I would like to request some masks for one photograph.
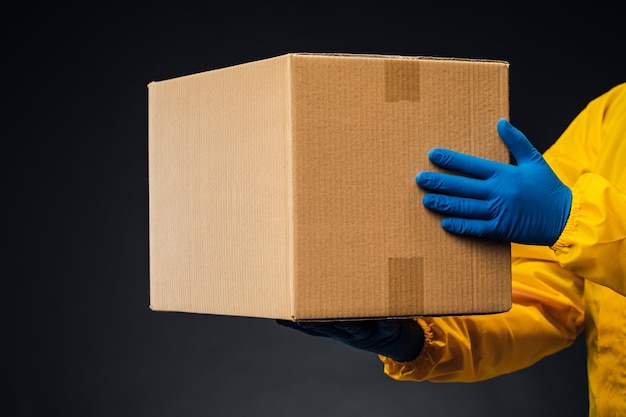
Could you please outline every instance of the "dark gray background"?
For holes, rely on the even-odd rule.
[[[553,142],[586,102],[625,79],[623,19],[618,11],[589,6],[584,10],[504,5],[485,6],[427,2],[342,5],[320,2],[291,2],[286,6],[231,4],[218,6],[74,7],[30,6],[6,8],[0,18],[2,37],[2,96],[3,244],[4,354],[2,373],[5,382],[0,409],[2,416],[409,416],[585,416],[587,412],[585,350],[582,342],[525,370],[474,385],[397,382],[385,376],[376,356],[279,327],[271,320],[151,312],[148,307],[147,208],[147,87],[148,82],[292,52],[348,52],[502,59],[510,62],[511,119],[542,151]]]

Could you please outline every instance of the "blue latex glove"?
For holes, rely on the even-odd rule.
[[[429,152],[430,161],[440,167],[464,174],[456,175],[431,172],[420,172],[416,178],[417,185],[430,192],[423,197],[424,207],[447,216],[440,222],[444,230],[457,234],[487,238],[519,243],[551,246],[557,241],[568,219],[572,200],[571,190],[560,181],[539,153],[521,132],[504,119],[500,119],[497,124],[498,133],[515,159],[517,166],[475,157],[444,149],[436,148]]]
[[[310,335],[327,337],[355,348],[383,355],[397,361],[408,361],[414,359],[421,351],[424,344],[424,333],[421,327],[416,321],[408,319],[386,320],[339,321],[327,322],[295,322],[283,320],[275,320],[278,324],[298,330]]]

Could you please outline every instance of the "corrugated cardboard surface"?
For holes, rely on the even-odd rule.
[[[428,149],[439,145],[508,163],[508,155],[495,130],[496,119],[508,116],[508,66],[505,62],[353,55],[291,54],[283,56],[149,84],[150,297],[151,309],[256,317],[306,319],[388,317],[499,312],[510,308],[510,246],[450,236],[440,228],[437,216],[422,208],[420,191],[413,180],[417,172],[433,168],[427,160]]]

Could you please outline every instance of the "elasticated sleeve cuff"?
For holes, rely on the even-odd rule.
[[[378,356],[384,362],[384,370],[386,374],[395,379],[402,380],[422,381],[436,362],[433,357],[433,353],[438,348],[435,345],[435,337],[432,329],[432,325],[426,319],[420,318],[415,319],[422,329],[424,336],[424,345],[418,356],[413,360],[401,362],[381,355]]]

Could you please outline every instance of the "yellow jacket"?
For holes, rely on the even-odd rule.
[[[493,315],[417,319],[425,330],[426,344],[421,354],[411,362],[397,362],[381,356],[386,374],[398,380],[463,381],[478,381],[524,368],[551,354],[568,347],[584,329],[588,354],[589,416],[626,416],[626,83],[617,86],[594,100],[577,116],[555,144],[543,156],[563,182],[571,188],[573,201],[569,219],[558,241],[551,248],[512,244],[513,308],[505,313]]]

